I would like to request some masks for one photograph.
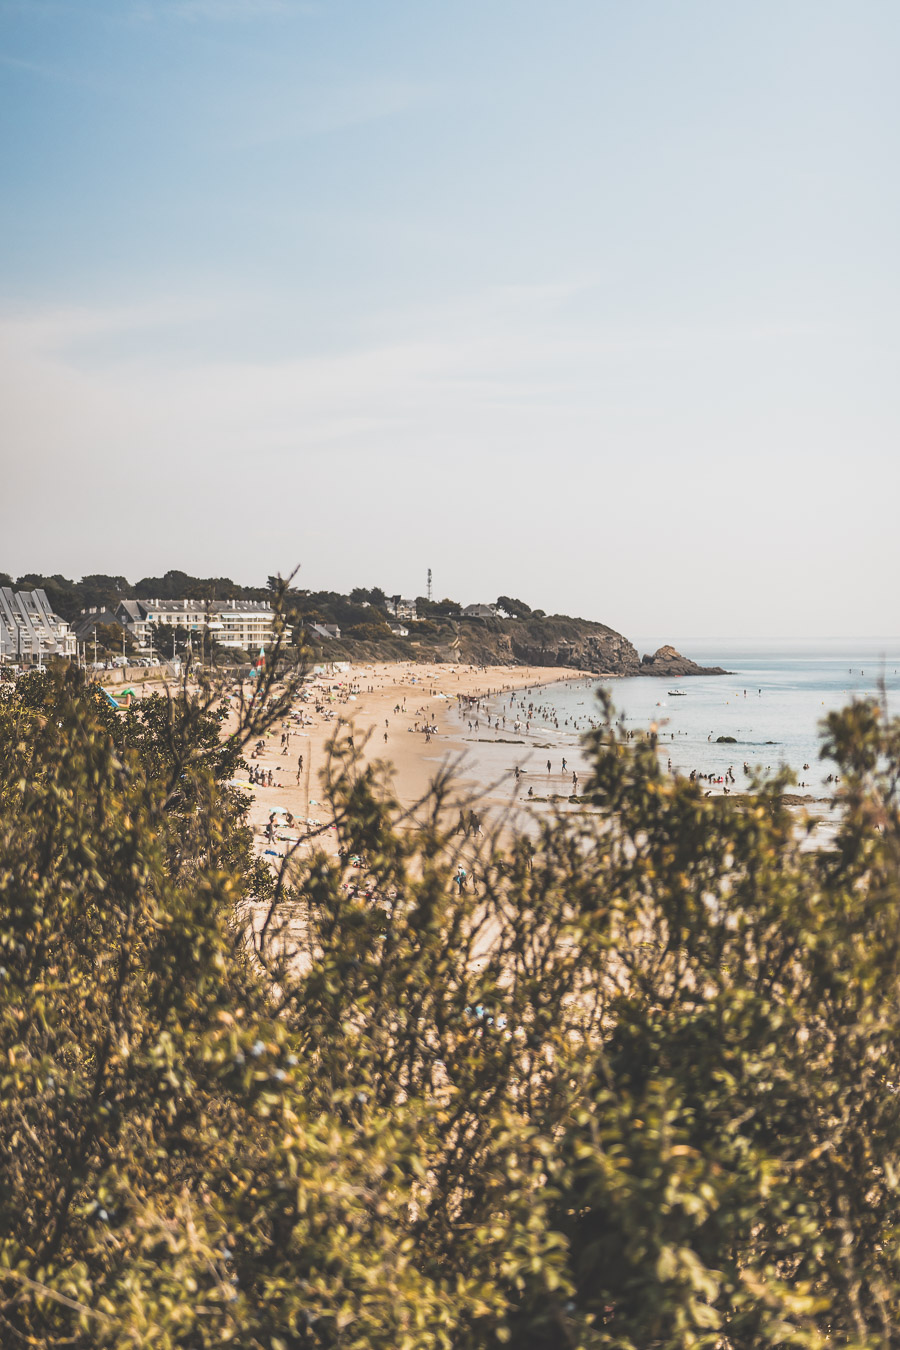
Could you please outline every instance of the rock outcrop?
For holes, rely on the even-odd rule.
[[[721,667],[702,667],[682,655],[669,645],[663,645],[652,655],[644,655],[641,659],[639,675],[679,678],[702,675],[720,675],[728,673]]]

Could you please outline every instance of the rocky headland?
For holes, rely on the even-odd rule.
[[[511,619],[490,618],[462,619],[449,623],[410,624],[409,637],[381,643],[359,643],[344,641],[328,644],[330,656],[339,648],[351,659],[412,659],[488,666],[513,665],[578,669],[602,677],[646,676],[673,679],[727,673],[720,667],[703,667],[668,646],[660,647],[654,654],[642,656],[627,638],[603,623],[556,615]]]

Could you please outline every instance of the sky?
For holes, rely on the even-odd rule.
[[[380,585],[389,593],[422,594],[430,566],[436,594],[471,603],[508,595],[677,645],[686,638],[896,634],[900,553],[900,271],[900,9],[895,0],[616,0],[0,0],[0,571],[158,575],[169,568],[256,584],[299,565],[298,583],[311,589]]]

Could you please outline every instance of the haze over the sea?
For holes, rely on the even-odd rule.
[[[255,583],[301,562],[301,585],[421,594],[431,565],[436,593],[476,602],[506,594],[689,649],[694,638],[879,633],[891,627],[900,557],[897,351],[900,124],[900,7],[889,1],[623,4],[605,0],[457,0],[451,5],[362,0],[3,0],[0,10],[3,205],[0,211],[0,436],[0,571],[157,575],[170,566]]]

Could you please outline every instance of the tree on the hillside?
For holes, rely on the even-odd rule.
[[[513,618],[522,618],[527,617],[532,614],[531,608],[526,604],[520,600],[508,596],[500,595],[497,600],[497,606],[502,609]]]
[[[91,574],[83,577],[80,582],[75,584],[80,598],[82,608],[86,609],[92,607],[99,609],[107,608],[114,611],[121,600],[131,596],[130,584],[124,576],[112,576],[104,574]]]
[[[417,616],[436,619],[447,618],[457,618],[462,612],[462,607],[460,603],[447,597],[439,601],[429,601],[426,597],[418,596],[415,601]]]
[[[368,603],[384,611],[386,597],[385,593],[380,587],[368,588],[357,587],[350,591],[350,600],[356,604]]]
[[[173,599],[220,600],[229,599],[270,600],[272,587],[248,587],[240,585],[226,577],[199,578],[172,568],[161,577],[144,577],[135,584],[133,594],[142,599],[160,598]],[[276,594],[284,594],[283,584],[280,577],[269,578],[269,582],[276,582]]]
[[[391,640],[392,634],[388,621],[382,613],[373,606],[365,610],[367,617],[361,622],[352,625],[341,632],[344,637],[360,640],[376,641]]]
[[[254,855],[237,774],[244,745],[278,723],[294,691],[281,694],[271,662],[253,694],[237,698],[237,731],[223,736],[222,688],[208,682],[119,713],[76,672],[29,676],[0,693],[0,1339],[4,1345],[275,1350],[495,1349],[892,1346],[900,1340],[900,1253],[895,1238],[900,1165],[900,813],[900,727],[867,702],[828,719],[828,743],[843,776],[843,818],[830,845],[808,852],[774,781],[749,800],[715,799],[661,772],[655,746],[622,739],[611,714],[591,739],[590,811],[466,845],[467,889],[456,886],[458,798],[444,775],[411,818],[395,801],[387,769],[362,761],[358,741],[340,727],[319,795],[336,848],[286,847],[272,869]]]

